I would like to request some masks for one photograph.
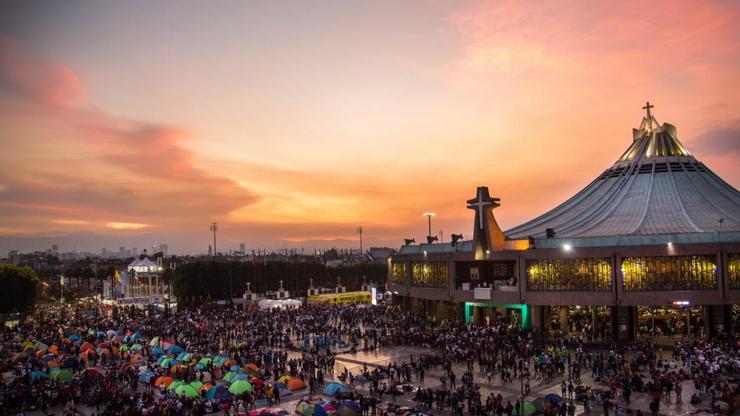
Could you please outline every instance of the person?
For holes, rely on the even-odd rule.
[[[576,409],[575,405],[573,401],[572,401],[568,404],[567,411],[568,416],[575,416]]]
[[[657,416],[660,408],[660,404],[659,401],[654,399],[650,402],[649,406],[652,416]]]
[[[681,380],[677,380],[674,389],[676,394],[677,400],[675,401],[679,404],[683,403],[682,402],[682,383],[679,381]]]

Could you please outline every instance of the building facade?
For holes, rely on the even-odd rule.
[[[487,187],[479,187],[467,207],[475,212],[472,240],[438,244],[407,245],[389,259],[389,287],[406,307],[440,319],[451,318],[493,324],[506,317],[534,329],[613,336],[622,339],[674,335],[709,336],[737,330],[740,298],[740,193],[695,158],[678,139],[674,125],[657,123],[649,105],[639,128],[633,130],[633,142],[618,160],[576,195],[545,214],[503,233],[492,214],[501,201],[490,196]]]

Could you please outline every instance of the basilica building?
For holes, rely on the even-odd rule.
[[[389,287],[403,306],[438,319],[463,319],[481,324],[511,322],[540,331],[557,331],[627,339],[680,336],[706,337],[737,331],[740,297],[740,193],[697,159],[679,140],[675,126],[657,121],[648,102],[645,114],[626,151],[582,190],[547,213],[509,230],[501,231],[492,212],[502,201],[491,196],[486,186],[477,187],[475,197],[466,203],[474,213],[472,240],[456,239],[449,243],[407,244],[389,259]]]

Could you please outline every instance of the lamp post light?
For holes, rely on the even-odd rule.
[[[421,215],[428,217],[428,236],[430,237],[432,236],[431,229],[431,218],[437,215],[433,212],[426,212]]]
[[[60,303],[64,303],[64,277],[62,274],[60,277]]]

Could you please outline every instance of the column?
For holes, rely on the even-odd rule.
[[[570,332],[569,311],[567,306],[561,306],[559,310],[559,318],[562,334],[569,334]]]
[[[597,311],[598,307],[596,306],[592,306],[591,309],[592,315],[592,319],[591,323],[592,327],[592,334],[594,338],[594,340],[597,336],[597,325],[598,315]]]
[[[532,327],[535,332],[543,332],[546,326],[545,315],[545,306],[534,305],[530,307]]]

